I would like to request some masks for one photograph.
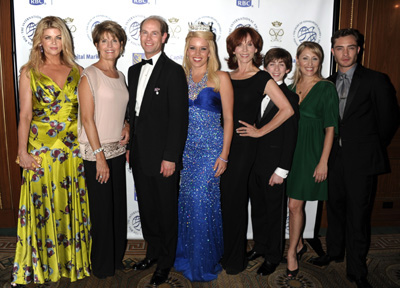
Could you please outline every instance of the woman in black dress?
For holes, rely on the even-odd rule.
[[[223,224],[224,254],[221,263],[227,274],[238,274],[247,267],[246,250],[246,238],[248,218],[248,192],[247,188],[250,170],[254,162],[256,149],[256,139],[274,130],[294,113],[287,99],[275,82],[268,73],[259,69],[262,61],[261,53],[263,41],[259,33],[251,27],[241,27],[234,30],[227,38],[228,62],[228,67],[233,70],[230,74],[234,91],[234,110],[233,114],[235,131],[229,155],[229,165],[221,180],[221,203]],[[267,94],[279,109],[275,117],[267,124],[258,130],[253,126],[259,113],[262,99]]]

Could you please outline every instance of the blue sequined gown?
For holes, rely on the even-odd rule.
[[[216,279],[222,269],[219,263],[223,253],[222,217],[221,218],[219,178],[214,177],[215,173],[213,167],[222,150],[223,142],[223,129],[221,125],[221,103],[220,94],[209,87],[202,89],[194,101],[189,98],[189,120],[188,135],[183,156],[183,169],[181,173],[181,179],[178,208],[179,223],[178,230],[178,240],[175,269],[182,272],[185,277],[192,281],[210,281]]]

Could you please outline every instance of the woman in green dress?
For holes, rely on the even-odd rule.
[[[297,48],[296,59],[296,69],[293,77],[294,81],[290,88],[299,95],[299,102],[300,118],[298,128],[298,137],[292,163],[292,167],[287,180],[287,194],[289,198],[289,246],[287,258],[287,277],[296,277],[299,270],[298,257],[304,249],[301,234],[304,224],[304,201],[327,200],[327,186],[328,160],[339,118],[338,107],[338,98],[335,85],[322,77],[321,72],[324,55],[320,45],[313,42],[304,42]]]
[[[42,19],[37,25],[29,60],[21,69],[19,88],[20,108],[18,135],[18,162],[23,169],[18,220],[18,236],[11,285],[18,287],[32,282],[37,283],[56,282],[62,277],[70,278],[72,282],[90,275],[90,250],[91,246],[88,195],[85,183],[83,162],[77,139],[77,123],[78,111],[77,88],[82,68],[75,63],[71,36],[64,21],[57,17],[49,16]]]

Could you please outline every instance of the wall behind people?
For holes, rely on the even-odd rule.
[[[128,69],[131,65],[140,61],[143,55],[139,39],[139,26],[141,21],[149,15],[160,15],[166,19],[169,26],[169,37],[165,52],[172,59],[181,65],[183,56],[184,41],[188,31],[188,22],[212,22],[217,44],[222,70],[228,70],[225,60],[227,56],[225,40],[229,33],[239,26],[250,26],[259,31],[264,41],[263,53],[274,47],[282,47],[286,49],[294,56],[298,45],[304,41],[311,41],[318,42],[323,48],[326,56],[330,54],[330,38],[332,33],[333,11],[334,0],[324,1],[315,0],[303,1],[296,1],[284,0],[278,2],[270,0],[206,0],[200,1],[188,0],[184,1],[174,0],[117,0],[111,1],[99,0],[71,1],[51,0],[14,1],[16,53],[17,69],[22,65],[27,62],[36,24],[40,19],[48,15],[59,16],[65,20],[71,31],[74,40],[75,52],[79,64],[86,67],[97,61],[97,52],[92,43],[91,32],[95,25],[107,19],[118,22],[126,31],[128,39],[124,56],[118,62],[118,69],[126,75]],[[129,204],[128,211],[128,238],[141,238],[140,223],[133,183],[128,174],[127,179]],[[329,57],[326,57],[323,66],[323,76],[329,76]],[[250,239],[252,233],[248,231]]]

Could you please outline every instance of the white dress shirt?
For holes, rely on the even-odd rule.
[[[162,52],[161,51],[158,53],[149,59],[153,61],[153,65],[147,64],[143,65],[140,72],[137,91],[135,110],[136,112],[136,116],[139,116],[140,109],[142,102],[145,90],[150,77],[155,66]]]
[[[289,171],[281,168],[279,167],[277,167],[274,173],[283,178],[283,179],[287,178]],[[270,98],[267,94],[263,99],[261,105],[261,117],[262,117],[266,108],[270,101]],[[280,85],[284,82],[282,81],[276,81],[277,85]]]

